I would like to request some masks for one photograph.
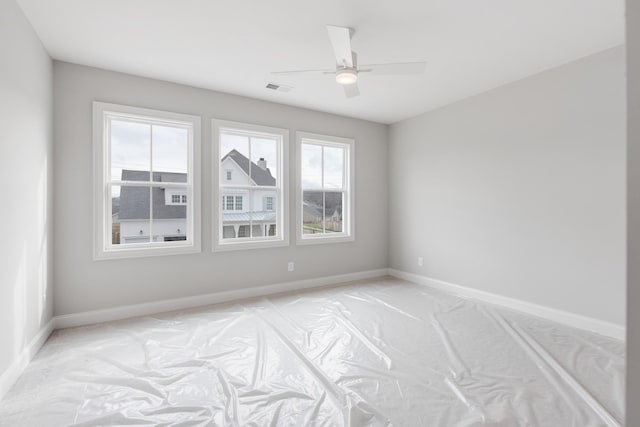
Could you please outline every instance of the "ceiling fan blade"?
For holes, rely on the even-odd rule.
[[[335,70],[325,69],[311,69],[307,70],[295,70],[281,71],[271,72],[272,75],[292,75],[315,74],[335,74]]]
[[[351,38],[351,32],[350,28],[327,25],[327,30],[334,52],[337,66],[342,67],[353,67],[353,58],[350,40]]]
[[[404,63],[372,64],[362,65],[358,72],[369,73],[375,75],[387,75],[410,74],[424,74],[426,67],[426,62],[406,62]]]
[[[353,83],[355,84],[345,85],[343,86],[346,98],[352,98],[357,96],[360,94],[359,89],[357,83]]]

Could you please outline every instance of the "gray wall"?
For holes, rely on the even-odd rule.
[[[640,299],[640,3],[636,0],[627,0],[626,4],[627,34],[627,98],[628,147],[627,155],[628,175],[628,262],[627,317],[627,427],[640,426],[640,368],[640,312],[636,304]]]
[[[0,0],[0,108],[0,181],[2,185],[2,201],[0,211],[0,226],[2,237],[0,248],[0,342],[0,375],[4,372],[52,315],[52,264],[51,260],[52,212],[52,63],[32,28],[14,0]]]
[[[55,61],[54,66],[55,156],[56,161],[54,214],[55,222],[55,313],[59,315],[172,298],[387,267],[388,258],[387,235],[387,149],[386,126],[379,124],[144,78]],[[292,243],[289,247],[218,253],[211,253],[211,167],[211,121],[213,117],[291,129],[290,143],[295,144],[295,130],[356,138],[356,241],[352,243],[329,244],[298,247]],[[122,260],[92,261],[92,104],[95,100],[198,115],[203,119],[202,147],[203,183],[203,252],[199,254]],[[288,273],[286,263],[291,260],[296,262],[296,272]],[[295,206],[292,202],[290,218],[295,218]],[[291,155],[290,171],[294,171],[294,159]],[[291,179],[291,195],[296,193]],[[295,241],[293,226],[290,234]]]
[[[389,151],[390,237],[390,267],[619,324],[625,323],[625,114],[624,48],[618,47],[527,78],[446,107],[391,126]],[[424,256],[424,267],[417,267],[417,256]]]

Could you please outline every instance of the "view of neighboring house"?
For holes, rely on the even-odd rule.
[[[244,188],[223,188],[222,195],[223,225],[223,239],[255,236],[272,236],[276,234],[276,214],[277,204],[275,187],[276,181],[263,158],[257,162],[253,162],[236,150],[232,150],[221,159],[220,175],[221,185],[239,185],[255,187],[250,189]],[[150,193],[148,188],[140,187],[122,186],[119,199],[113,198],[113,243],[156,242],[186,240],[186,210],[187,196],[184,190],[168,187],[156,187],[152,188],[153,202],[153,215],[152,236],[150,236]],[[186,182],[186,173],[154,172],[154,182]],[[149,171],[122,170],[122,181],[148,181]],[[250,234],[250,225],[254,228]]]
[[[113,229],[114,243],[137,243],[153,241],[154,242],[186,240],[186,208],[187,196],[185,190],[173,188],[152,187],[153,215],[153,223],[151,236],[150,207],[150,192],[148,187],[122,186],[120,195],[118,216],[119,224],[115,223],[116,219],[114,215]],[[153,182],[186,182],[187,177],[184,173],[153,172]],[[148,181],[149,171],[127,170],[122,170],[122,181]],[[115,241],[117,225],[119,228],[119,242]]]
[[[310,234],[323,233],[323,196],[324,198],[324,233],[337,232],[342,232],[342,192],[305,191],[303,199],[303,234]]]
[[[276,222],[277,194],[275,189],[267,188],[276,186],[276,180],[272,175],[264,158],[260,158],[258,162],[250,162],[248,158],[239,152],[233,149],[221,159],[220,170],[220,184],[222,188],[223,228],[223,238],[274,236],[276,232]],[[234,185],[256,187],[251,189],[233,188],[225,188],[225,186],[236,186]]]

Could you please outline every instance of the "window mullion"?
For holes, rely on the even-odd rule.
[[[105,204],[105,217],[106,221],[103,221],[103,226],[104,228],[103,233],[106,243],[107,241],[106,247],[110,247],[113,243],[112,234],[113,227],[112,204],[111,198],[112,190],[112,185],[108,181],[103,188],[104,193],[103,197]]]
[[[150,160],[149,183],[149,242],[153,244],[153,125],[149,125],[150,133]]]
[[[324,151],[325,148],[323,144],[323,146],[321,146],[321,188],[324,192],[324,156],[325,158]]]
[[[249,228],[250,230],[249,237],[253,237],[253,191],[249,189],[248,195],[249,221]]]
[[[192,185],[188,183],[170,182],[161,182],[139,181],[123,181],[116,180],[112,181],[107,181],[107,183],[114,185],[126,186],[135,187],[147,187],[150,185],[157,187],[177,188],[184,189],[189,189]]]
[[[113,226],[112,203],[111,199],[112,187],[110,183],[111,178],[111,118],[103,115],[101,122],[107,128],[103,130],[102,141],[102,152],[105,159],[103,159],[103,169],[102,173],[103,179],[106,185],[102,185],[103,197],[103,203],[105,203],[105,209],[102,210],[106,217],[102,220],[103,232],[103,237],[104,241],[102,246],[108,248],[113,244],[112,235]]]
[[[326,234],[326,226],[325,228],[326,222],[326,214],[325,216],[326,210],[326,193],[323,189],[322,194],[322,226],[323,234]]]

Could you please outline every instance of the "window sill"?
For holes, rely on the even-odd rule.
[[[330,236],[315,237],[311,238],[309,237],[305,238],[298,236],[296,243],[298,245],[306,245],[323,244],[346,243],[355,241],[355,237],[352,235],[341,235],[339,236]]]
[[[289,242],[287,238],[282,240],[267,240],[249,241],[235,242],[215,243],[213,248],[213,252],[221,252],[242,250],[259,249],[278,247],[284,247],[289,246]]]
[[[115,259],[122,259],[137,258],[161,256],[169,256],[193,254],[202,252],[199,244],[194,244],[192,245],[161,247],[137,248],[122,248],[106,250],[101,250],[95,253],[93,259],[95,261],[99,261]]]

